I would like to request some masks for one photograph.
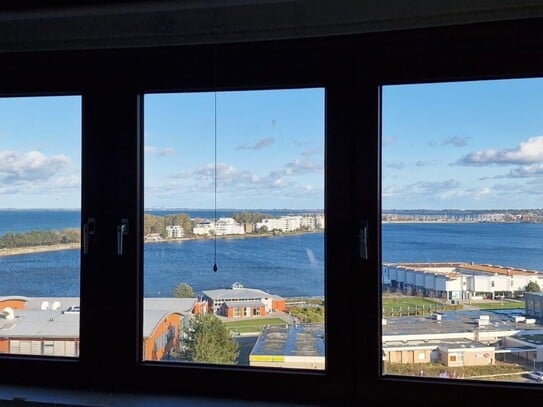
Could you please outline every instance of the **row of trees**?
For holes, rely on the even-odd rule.
[[[201,220],[197,220],[191,221],[190,215],[183,213],[175,214],[159,216],[148,214],[144,214],[144,236],[153,233],[158,233],[163,238],[167,238],[166,226],[182,226],[185,233],[185,235],[192,235],[194,225]]]
[[[0,248],[13,248],[37,246],[45,246],[61,244],[78,243],[80,242],[80,230],[75,228],[69,228],[58,231],[57,230],[47,231],[33,231],[21,233],[7,233],[1,236],[0,237]]]

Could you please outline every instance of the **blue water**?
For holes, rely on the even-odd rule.
[[[543,270],[543,224],[521,223],[508,224],[504,223],[453,223],[397,224],[391,223],[382,225],[382,240],[383,262],[396,262],[400,261],[417,262],[450,262],[459,261],[517,267],[539,271]]]
[[[217,255],[218,273],[213,272],[215,241],[211,239],[166,243],[150,243],[145,245],[144,268],[145,296],[171,297],[173,288],[181,282],[188,282],[196,292],[230,286],[234,282],[240,282],[247,287],[260,288],[271,293],[283,296],[303,296],[324,295],[324,233],[310,233],[300,235],[227,239],[217,239]],[[382,225],[383,261],[451,262],[457,261],[494,264],[543,271],[543,224],[468,223],[430,224],[391,224]],[[55,252],[0,257],[0,295],[53,296],[79,296],[79,249]],[[60,229],[64,227],[77,227],[80,221],[78,212],[50,211],[0,211],[0,231],[23,231],[33,229]],[[213,210],[192,215],[193,216],[213,215]],[[224,212],[217,216],[229,216]]]
[[[144,296],[171,297],[175,286],[182,282],[188,282],[197,293],[207,289],[229,287],[235,282],[240,282],[247,287],[259,288],[271,293],[285,296],[324,295],[324,233],[310,233],[299,235],[226,239],[216,239],[218,273],[212,271],[215,258],[215,241],[211,239],[164,243],[149,243],[144,246]],[[79,296],[79,274],[80,250],[66,250],[56,252],[0,257],[0,295],[51,296]],[[0,231],[25,231],[33,229],[59,229],[63,227],[76,227],[79,222],[79,214],[74,218],[74,212],[66,212],[62,219],[62,211],[41,212],[41,222],[38,211],[0,211]],[[214,211],[193,211],[190,215],[194,217],[214,217]],[[149,213],[163,215],[167,213],[179,213],[180,211],[154,211]],[[229,216],[232,212],[221,211],[216,216]],[[289,211],[277,211],[273,214],[291,213]],[[24,219],[33,221],[31,226],[25,223]]]

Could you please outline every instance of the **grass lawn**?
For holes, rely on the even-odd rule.
[[[264,318],[260,319],[255,319],[241,320],[228,322],[224,322],[225,326],[229,329],[235,332],[243,333],[254,332],[260,332],[267,325],[280,325],[286,322],[279,318]]]
[[[392,297],[383,297],[382,302],[384,308],[396,308],[400,307],[405,308],[409,306],[412,307],[418,306],[419,307],[424,306],[428,307],[429,306],[442,305],[442,303],[435,300],[431,300],[427,298],[414,296],[396,296]]]
[[[481,309],[524,309],[525,305],[523,301],[495,301],[491,302],[471,302],[471,306],[477,307]]]
[[[415,376],[419,376],[422,370],[425,377],[438,377],[440,372],[445,371],[451,376],[455,371],[457,375],[462,375],[466,378],[490,375],[497,375],[520,374],[530,369],[530,367],[524,366],[514,363],[506,363],[497,361],[495,365],[489,366],[476,366],[454,367],[447,367],[438,363],[422,364],[395,364],[385,363],[385,374]]]
[[[391,295],[389,296],[383,296],[382,301],[383,313],[383,317],[417,315],[428,315],[436,311],[455,310],[463,309],[461,305],[444,304],[440,299],[434,299],[418,296]]]

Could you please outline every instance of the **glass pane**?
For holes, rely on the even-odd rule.
[[[543,245],[542,177],[543,171],[543,80],[539,79],[505,80],[393,86],[383,88],[382,267],[383,373],[389,375],[410,375],[446,379],[463,379],[537,383],[543,375],[528,372],[543,370],[542,325],[543,308],[541,252]]]
[[[325,369],[324,320],[324,89],[297,89],[293,90],[159,94],[145,95],[145,150],[144,305],[143,360],[151,360],[310,369]]]
[[[0,98],[0,354],[23,354],[72,357],[79,356],[80,240],[81,98],[77,96],[56,97],[34,97]]]

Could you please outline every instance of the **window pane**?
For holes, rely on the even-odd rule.
[[[80,239],[80,218],[81,118],[81,99],[77,96],[63,97],[34,97],[0,98],[0,354],[21,354],[77,357],[79,353]]]
[[[144,306],[143,359],[168,361],[311,369],[324,369],[325,352],[324,335],[324,89],[297,89],[297,90],[154,94],[145,96],[145,125]]]
[[[543,162],[543,108],[541,102],[543,79],[519,79],[510,80],[395,86],[384,87],[383,92],[382,283],[384,374],[533,383],[540,381],[539,377],[525,372],[543,370],[542,345],[543,275],[541,271],[541,248],[543,244],[543,213],[541,209]]]

